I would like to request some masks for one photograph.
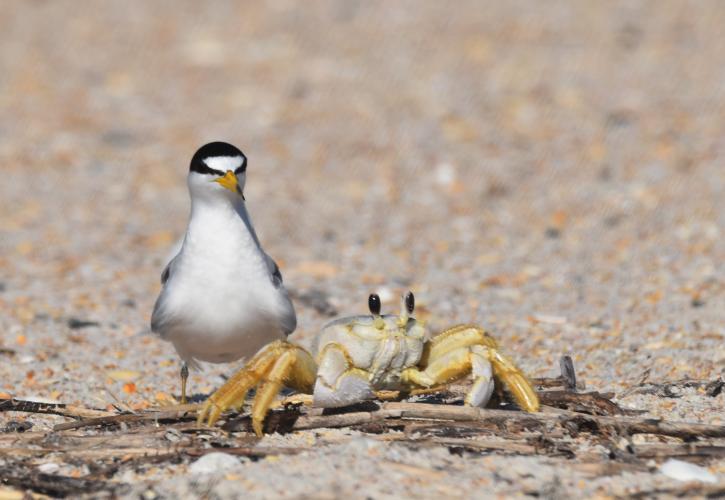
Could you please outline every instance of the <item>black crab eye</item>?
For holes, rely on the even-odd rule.
[[[370,294],[368,301],[369,311],[370,309],[371,314],[375,315],[379,315],[381,310],[381,304],[380,297],[376,294]]]
[[[415,306],[415,299],[413,293],[410,291],[408,291],[405,296],[405,302],[406,308],[409,314],[412,314],[414,310]]]

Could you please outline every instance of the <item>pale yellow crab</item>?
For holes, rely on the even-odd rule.
[[[530,412],[538,411],[539,402],[536,392],[526,377],[512,361],[499,352],[496,341],[476,325],[457,325],[428,340],[423,322],[413,319],[414,297],[410,291],[403,297],[400,315],[380,315],[380,298],[374,294],[369,297],[370,314],[336,319],[324,326],[316,339],[317,363],[310,353],[301,347],[285,341],[276,341],[262,348],[249,362],[206,401],[198,416],[198,422],[213,425],[228,408],[241,408],[250,389],[258,385],[252,408],[252,422],[255,433],[261,436],[265,417],[276,396],[284,386],[313,396],[313,406],[326,408],[345,406],[375,398],[376,391],[391,390],[408,392],[448,383],[472,374],[473,384],[465,398],[465,404],[482,408],[489,402],[496,378],[506,385],[521,408]]]

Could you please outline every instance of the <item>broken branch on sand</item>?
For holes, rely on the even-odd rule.
[[[51,414],[74,418],[88,418],[114,416],[115,414],[107,411],[92,409],[60,403],[46,403],[15,399],[0,398],[0,412],[12,411],[45,414]]]

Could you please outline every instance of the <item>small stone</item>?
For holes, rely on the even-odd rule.
[[[146,489],[142,494],[142,498],[145,500],[154,500],[158,498],[159,498],[159,496],[155,491],[151,489]]]
[[[73,317],[70,317],[67,322],[68,327],[72,329],[80,329],[90,327],[100,326],[100,323],[96,322],[97,321],[84,320]]]
[[[236,457],[232,455],[220,452],[214,452],[205,455],[194,462],[189,468],[189,472],[193,474],[211,474],[228,470],[238,467],[240,464],[240,460]]]
[[[164,435],[165,439],[166,439],[171,442],[175,443],[181,441],[182,437],[181,433],[178,429],[170,428]]]
[[[29,430],[33,427],[32,423],[26,421],[22,421],[10,420],[6,425],[3,431],[12,433],[13,432],[21,433]]]
[[[42,464],[37,467],[38,471],[45,474],[52,474],[57,473],[60,469],[60,465],[56,463],[46,463]]]
[[[668,459],[660,468],[660,472],[666,476],[681,481],[698,481],[710,483],[717,483],[717,477],[706,469],[700,466],[686,462],[674,459]]]

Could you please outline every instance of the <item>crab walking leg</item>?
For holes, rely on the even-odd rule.
[[[471,374],[474,378],[473,386],[466,396],[464,401],[466,405],[477,407],[484,407],[489,401],[494,389],[493,369],[490,362],[487,357],[487,353],[488,349],[479,345],[470,347]]]
[[[497,348],[497,342],[487,334],[485,330],[475,325],[467,324],[462,324],[447,329],[436,336],[429,342],[427,354],[428,359],[436,359],[455,349],[477,345],[483,345],[492,348]]]
[[[532,412],[539,411],[539,399],[533,387],[527,378],[513,362],[499,351],[497,341],[478,326],[470,324],[464,324],[449,328],[431,340],[426,359],[428,363],[443,356],[450,351],[464,347],[475,345],[481,345],[488,348],[487,358],[493,366],[494,375],[502,381],[511,391],[520,407],[527,411]]]
[[[492,374],[501,379],[512,392],[518,404],[525,410],[531,412],[537,411],[539,406],[538,396],[524,375],[513,363],[494,348],[487,345],[481,345],[481,339],[478,344],[466,345],[472,343],[471,328],[458,331],[464,334],[463,338],[449,338],[446,342],[462,344],[466,347],[454,347],[447,350],[435,348],[440,346],[432,345],[424,369],[410,368],[402,372],[403,380],[426,388],[436,384],[451,382],[470,373],[474,376],[474,383],[465,400],[466,404],[484,407],[490,398],[494,385]],[[493,339],[486,337],[494,343]],[[436,357],[431,353],[437,353]]]
[[[401,375],[403,382],[410,383],[423,387],[430,387],[437,384],[445,384],[461,378],[473,372],[474,367],[477,371],[474,386],[480,386],[479,392],[485,392],[486,387],[492,379],[490,365],[486,357],[477,352],[480,346],[458,348],[448,352],[439,358],[430,360],[424,370],[413,367],[404,370]],[[474,358],[478,358],[474,363]]]
[[[509,388],[519,406],[526,411],[531,412],[537,412],[540,404],[538,396],[531,383],[519,368],[508,358],[494,348],[488,348],[489,359],[494,369],[494,374],[503,381],[505,385]]]
[[[319,356],[319,365],[313,398],[313,406],[327,408],[331,408],[345,406],[374,398],[375,396],[369,380],[368,372],[355,367],[350,357],[344,347],[337,343],[328,343],[323,349]]]
[[[450,351],[429,364],[425,370],[420,371],[416,368],[410,368],[404,371],[402,375],[404,380],[428,387],[435,384],[447,383],[463,377],[469,373],[473,376],[474,384],[464,400],[467,405],[479,407],[485,406],[489,401],[494,389],[494,382],[492,366],[489,357],[489,349],[481,345],[473,345],[469,347],[460,347]]]
[[[207,398],[197,417],[197,422],[200,426],[206,418],[207,425],[211,426],[217,421],[222,412],[232,406],[234,401],[244,401],[247,393],[264,375],[270,368],[274,361],[277,349],[276,342],[262,349],[220,388]]]
[[[274,399],[284,384],[300,392],[311,393],[314,385],[317,366],[309,353],[300,347],[280,340],[265,346],[238,372],[213,394],[209,397],[199,413],[197,420],[200,425],[208,415],[207,424],[213,425],[224,410],[234,407],[241,408],[249,390],[257,384],[262,383],[252,405],[252,425],[256,434],[261,435],[264,419]]]
[[[272,402],[284,385],[289,386],[301,392],[308,393],[312,392],[316,371],[316,367],[311,355],[301,348],[289,344],[289,348],[279,356],[270,370],[264,377],[262,384],[258,389],[252,407],[252,423],[255,434],[261,437],[263,433],[263,423]]]

